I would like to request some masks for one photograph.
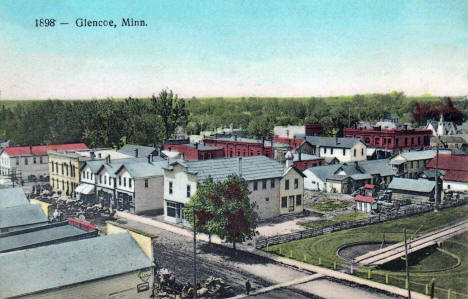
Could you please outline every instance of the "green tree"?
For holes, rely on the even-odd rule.
[[[214,234],[219,236],[222,239],[233,243],[234,250],[237,242],[242,242],[254,236],[257,217],[250,202],[248,197],[249,193],[245,180],[239,176],[231,175],[226,180],[215,182],[210,179],[199,185],[196,194],[190,199],[188,204],[184,207],[184,213],[187,219],[196,230],[210,235]]]
[[[153,94],[151,101],[151,107],[153,112],[161,117],[165,131],[165,138],[171,137],[174,133],[176,127],[180,125],[185,126],[187,122],[188,118],[188,112],[185,106],[185,102],[183,99],[179,99],[177,95],[170,90],[163,89],[157,97]]]

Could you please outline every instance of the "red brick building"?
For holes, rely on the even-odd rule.
[[[308,168],[316,166],[320,166],[325,164],[324,158],[313,155],[307,154],[303,154],[299,152],[300,153],[294,153],[293,160],[293,165],[298,169],[302,171]]]
[[[208,145],[204,144],[190,144],[188,140],[166,140],[163,145],[163,150],[176,151],[180,153],[188,160],[202,160],[220,158],[224,157],[224,151],[221,147]]]
[[[427,149],[430,145],[430,138],[432,134],[432,131],[427,129],[387,129],[383,130],[379,128],[368,129],[366,128],[345,128],[343,135],[345,137],[353,137],[360,138],[365,143],[367,147],[372,148],[384,149],[392,153],[393,153],[405,150]]]
[[[299,146],[304,142],[304,139],[298,138],[279,137],[275,137],[277,136],[273,137],[273,141],[276,142],[280,143],[287,144],[292,148],[290,149],[295,149]]]
[[[286,153],[289,148],[286,144],[278,143],[267,140],[262,140],[243,138],[235,136],[232,137],[204,138],[204,144],[206,145],[219,147],[223,149],[225,157],[252,156],[256,156],[261,155],[266,156],[270,158],[278,158],[278,160],[281,160],[280,154],[282,157]]]
[[[305,129],[305,135],[308,136],[321,136],[323,133],[323,128],[322,124],[318,123],[313,123],[311,124],[306,124],[304,125]]]

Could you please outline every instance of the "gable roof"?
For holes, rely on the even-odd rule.
[[[424,179],[417,179],[397,178],[395,176],[391,182],[388,187],[388,189],[408,191],[421,192],[428,193],[432,191],[434,189],[435,185],[435,181],[431,181]]]
[[[259,155],[261,156],[239,157],[214,159],[186,161],[182,162],[177,161],[170,164],[166,169],[172,169],[172,165],[179,164],[185,167],[188,172],[195,173],[197,174],[197,179],[202,182],[210,177],[216,181],[224,180],[229,176],[233,174],[239,174],[239,164],[241,168],[240,174],[246,181],[282,177],[284,170],[284,166],[280,163],[267,157]]]
[[[70,144],[45,145],[26,146],[7,147],[2,150],[11,157],[18,156],[32,156],[34,155],[39,156],[43,156],[47,155],[47,152],[53,150],[84,150],[89,148],[83,143],[74,143]]]
[[[18,226],[22,226],[31,224],[42,223],[49,221],[41,208],[39,204],[24,204],[26,205],[21,205],[5,208],[0,209],[0,228],[5,228]]]
[[[451,170],[468,171],[468,156],[461,155],[443,154],[439,153],[438,158],[437,160],[437,156],[432,159],[427,165],[426,168],[436,168],[436,163],[438,169]]]
[[[105,236],[46,246],[0,254],[0,267],[2,271],[2,279],[0,279],[0,287],[1,297],[17,297],[50,289],[67,286],[82,282],[94,280],[148,268],[153,265],[151,261],[144,253],[128,233],[124,232]]]
[[[131,144],[126,144],[121,148],[117,151],[131,156],[134,157],[135,155],[135,150],[138,149],[138,156],[141,157],[147,157],[148,155],[152,155],[155,150],[156,152],[156,148],[148,146],[137,145]]]
[[[466,171],[448,170],[443,177],[443,181],[447,181],[468,182],[468,172]]]
[[[0,189],[0,208],[6,208],[20,205],[24,205],[29,204],[29,202],[25,194],[23,189],[19,187],[16,187],[12,188],[8,188]]]
[[[160,176],[164,175],[163,167],[167,166],[168,162],[165,160],[159,161],[150,163],[134,162],[130,162],[122,164],[116,171],[116,174],[120,172],[121,170],[125,168],[133,178],[140,178]]]
[[[340,164],[334,164],[330,165],[321,166],[311,167],[306,170],[309,171],[312,173],[321,180],[325,182],[328,177],[332,176],[337,169],[342,165]]]
[[[354,147],[357,143],[362,143],[362,142],[359,138],[349,137],[342,137],[338,138],[334,137],[312,136],[305,136],[306,140],[311,144],[322,147],[346,148],[350,148]]]

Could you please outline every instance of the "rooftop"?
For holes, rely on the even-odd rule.
[[[2,150],[7,153],[9,157],[20,156],[34,156],[32,155],[41,156],[46,156],[48,151],[56,150],[83,150],[89,148],[83,143],[73,143],[69,144],[45,145],[25,146],[7,147]]]
[[[307,154],[301,153],[301,155],[300,155],[297,152],[293,154],[293,161],[302,161],[309,160],[315,160],[319,159],[323,160],[323,158],[316,155]],[[299,156],[302,158],[299,160]]]
[[[126,144],[121,148],[117,151],[126,155],[135,156],[136,151],[134,150],[138,150],[138,156],[141,157],[147,157],[148,155],[152,155],[156,149],[156,148],[148,146],[137,145],[131,144]]]
[[[11,207],[5,208],[0,208],[0,228],[5,228],[18,226],[22,226],[31,224],[42,223],[49,221],[39,205],[35,204],[26,204],[24,205],[19,205]]]
[[[149,163],[143,163],[139,161],[137,162],[131,162],[123,163],[120,168],[115,172],[117,172],[124,168],[128,171],[133,178],[140,178],[160,176],[164,175],[163,167],[166,167],[169,163],[165,160],[160,161]]]
[[[424,179],[414,179],[400,178],[394,177],[390,184],[389,183],[388,189],[400,190],[409,191],[429,193],[430,192],[434,189],[435,185],[435,181],[432,181]]]
[[[359,138],[349,137],[345,137],[339,138],[333,137],[311,136],[306,136],[305,139],[311,144],[323,147],[347,148],[351,148],[356,145],[356,144],[361,142]]]
[[[171,163],[168,168],[169,170],[174,163],[179,163],[187,167],[188,171],[196,173],[199,181],[204,181],[210,177],[217,181],[224,180],[229,176],[235,174],[239,174],[239,164],[240,166],[240,172],[243,178],[248,181],[253,180],[282,177],[285,168],[282,164],[272,159],[262,156],[252,156],[248,157],[242,157],[226,158],[203,160],[178,162]]]
[[[10,188],[0,189],[0,209],[2,208],[6,208],[21,205],[25,205],[29,204],[29,202],[25,194],[23,189],[19,187],[14,187],[16,188]]]
[[[17,297],[27,294],[36,293],[45,290],[67,286],[82,282],[95,280],[151,267],[152,263],[128,233],[125,232],[87,239],[40,247],[0,254],[0,267],[2,271],[2,279],[0,279],[0,297]]]
[[[466,171],[448,170],[443,177],[443,180],[448,181],[467,182],[468,182],[468,172]]]
[[[253,139],[249,138],[245,138],[241,137],[232,136],[230,137],[225,137],[209,138],[206,139],[210,140],[215,140],[234,141],[248,143],[263,143],[264,141],[265,146],[282,147],[288,147],[288,145],[283,143],[274,142],[270,140]]]
[[[0,236],[0,253],[34,247],[44,244],[43,245],[49,244],[52,242],[61,242],[72,239],[75,239],[90,234],[86,231],[65,223],[49,224],[36,227],[32,229],[28,229],[23,232],[21,231],[15,232],[10,235],[4,236]]]
[[[427,164],[426,168],[436,168],[440,169],[449,170],[468,171],[468,156],[456,155],[441,153],[440,152],[438,156],[438,160],[436,156]]]

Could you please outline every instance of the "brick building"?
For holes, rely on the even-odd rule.
[[[272,141],[245,138],[241,138],[236,136],[231,137],[211,138],[204,137],[204,145],[220,147],[224,150],[224,157],[236,157],[257,156],[261,155],[281,161],[284,161],[284,156],[289,149],[289,145]]]
[[[430,138],[432,135],[432,131],[425,129],[410,129],[406,128],[400,129],[380,129],[380,127],[375,127],[373,128],[345,128],[343,133],[344,137],[353,137],[360,138],[365,143],[368,148],[375,148],[381,152],[394,153],[402,151],[425,149],[430,146]]]
[[[190,160],[202,160],[218,158],[223,158],[225,155],[225,150],[218,146],[208,145],[200,143],[191,144],[187,138],[183,140],[165,140],[163,146],[163,150],[170,151],[176,151],[183,155],[185,159]]]
[[[301,145],[304,140],[306,136],[321,136],[323,133],[323,126],[319,123],[314,123],[312,124],[306,124],[303,126],[276,126],[274,129],[274,134],[273,141],[276,142],[287,144],[293,149]]]

